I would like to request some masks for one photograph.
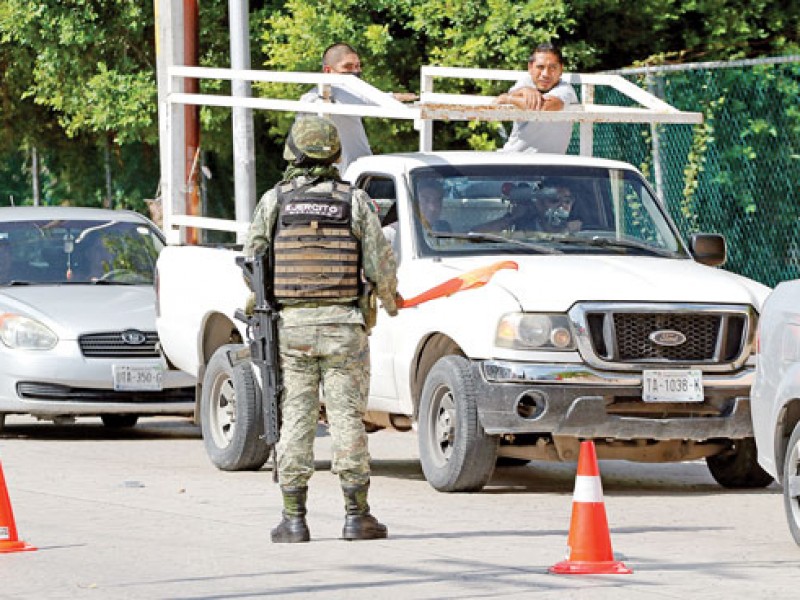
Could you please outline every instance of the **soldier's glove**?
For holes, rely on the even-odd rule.
[[[384,310],[386,311],[389,316],[393,317],[397,316],[398,312],[398,308],[402,307],[402,302],[403,300],[401,294],[395,294],[392,302],[385,302],[383,305]]]

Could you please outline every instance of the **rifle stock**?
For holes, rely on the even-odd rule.
[[[236,310],[236,317],[247,324],[248,340],[251,363],[258,368],[262,383],[261,396],[264,425],[264,438],[267,445],[274,446],[279,441],[280,417],[278,400],[283,387],[280,369],[277,322],[279,317],[278,309],[274,301],[268,254],[263,253],[253,257],[237,257],[236,261],[242,270],[249,287],[255,294],[255,303],[251,315],[240,310]]]

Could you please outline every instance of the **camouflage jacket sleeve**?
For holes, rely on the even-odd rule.
[[[391,246],[384,236],[373,202],[363,190],[356,190],[353,195],[353,230],[356,237],[360,238],[362,247],[364,275],[374,285],[376,293],[388,314],[392,316],[397,315],[397,308],[395,298],[397,291],[397,266]]]
[[[271,243],[271,237],[274,224],[276,220],[278,211],[277,194],[274,188],[268,191],[263,195],[256,208],[249,228],[244,246],[244,255],[251,257],[266,250]]]

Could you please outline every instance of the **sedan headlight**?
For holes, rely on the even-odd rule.
[[[40,322],[20,315],[5,313],[0,315],[0,339],[8,348],[30,350],[48,350],[54,347],[58,340],[57,335]]]
[[[498,324],[495,343],[500,347],[522,350],[536,349],[549,350],[575,350],[575,340],[568,317],[562,314],[526,313],[511,313],[503,316]]]

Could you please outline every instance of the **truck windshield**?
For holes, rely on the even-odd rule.
[[[421,255],[464,253],[542,252],[550,248],[555,252],[649,255],[689,257],[680,239],[645,180],[635,171],[594,167],[523,165],[451,166],[414,169],[410,178],[417,247]]]

